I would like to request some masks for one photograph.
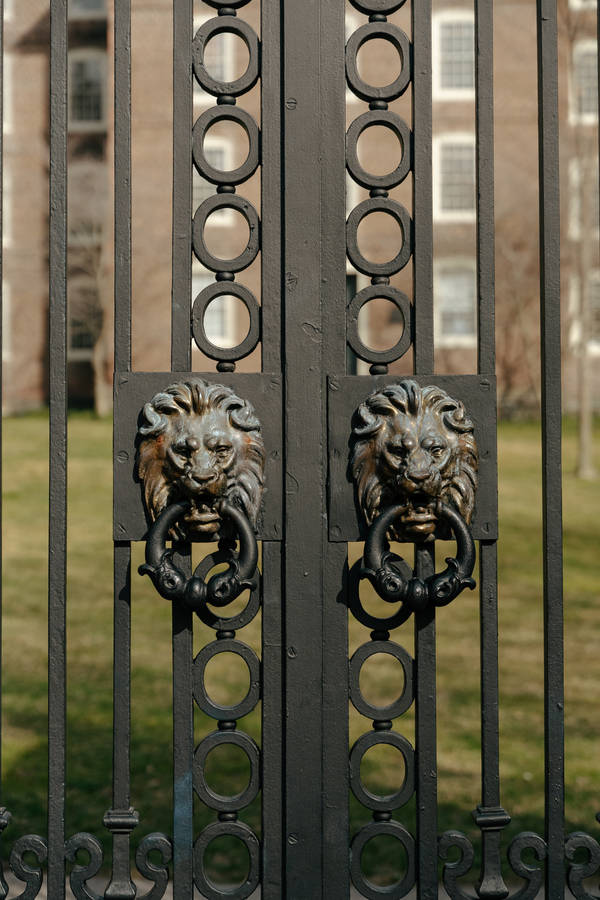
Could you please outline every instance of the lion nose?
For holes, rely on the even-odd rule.
[[[423,482],[427,480],[429,476],[429,472],[425,471],[419,471],[412,471],[408,473],[409,478],[415,482]]]
[[[190,472],[189,475],[190,479],[200,484],[209,483],[217,478],[217,472],[213,469],[205,469],[201,470],[195,470]]]

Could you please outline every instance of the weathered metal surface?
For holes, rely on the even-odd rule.
[[[358,540],[366,535],[366,526],[373,520],[375,509],[368,505],[384,498],[384,505],[398,495],[386,488],[384,474],[375,469],[372,474],[368,501],[366,480],[359,488],[359,498],[355,493],[352,471],[354,466],[357,478],[361,452],[367,449],[361,442],[362,413],[355,417],[365,399],[398,384],[398,376],[378,376],[368,379],[363,376],[331,376],[328,381],[329,500],[329,536],[334,541]],[[478,449],[478,471],[475,477],[473,453],[467,446],[457,447],[457,461],[460,471],[454,486],[461,495],[472,498],[462,506],[463,515],[471,519],[471,532],[474,539],[493,539],[497,533],[497,504],[495,378],[486,376],[415,376],[412,380],[422,388],[433,385],[463,405],[473,426],[472,436]],[[420,525],[408,535],[407,529],[397,529],[392,537],[414,540],[423,531]],[[449,485],[442,495],[446,497],[454,495],[454,489]],[[384,402],[390,412],[395,408],[387,397]],[[428,531],[435,523],[429,519],[423,526]],[[362,478],[369,480],[369,473],[362,468]],[[444,441],[448,440],[451,431],[446,426]],[[353,422],[356,431],[352,435]]]
[[[144,405],[137,436],[137,474],[143,485],[146,510],[154,523],[167,507],[177,501],[188,500],[186,512],[171,526],[170,535],[174,540],[213,540],[227,535],[227,527],[223,520],[220,508],[221,501],[226,500],[239,508],[252,525],[256,525],[263,492],[265,452],[259,421],[252,406],[245,400],[237,396],[231,387],[211,383],[195,378],[182,383],[171,384]]]
[[[267,375],[218,373],[214,378],[206,375],[201,379],[195,373],[147,373],[132,372],[115,376],[114,476],[115,480],[115,540],[143,540],[152,520],[150,514],[144,515],[143,485],[138,474],[136,459],[139,429],[149,426],[144,410],[152,395],[162,394],[170,385],[189,383],[223,385],[233,393],[222,400],[226,405],[233,396],[243,397],[260,421],[260,442],[267,448],[263,479],[260,465],[250,462],[253,453],[261,455],[258,444],[249,456],[245,443],[235,458],[243,467],[238,473],[244,483],[251,476],[248,486],[230,484],[224,496],[246,494],[243,504],[251,521],[256,524],[257,539],[277,539],[281,537],[281,381],[279,377]],[[172,478],[157,458],[156,482],[147,481],[149,492],[147,502],[154,515],[164,507],[164,502],[174,496]],[[192,440],[205,440],[205,421],[200,413],[190,419],[198,433]],[[148,457],[148,465],[140,459],[146,470],[152,469],[153,455],[160,450],[151,441],[140,446]],[[232,430],[230,436],[238,445],[241,434],[258,435],[257,431]],[[266,487],[263,504],[260,509],[263,480]],[[211,523],[210,527],[205,536],[214,537]],[[172,442],[175,432],[169,432],[168,441]],[[193,537],[202,536],[202,530]]]

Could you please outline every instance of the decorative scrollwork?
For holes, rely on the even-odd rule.
[[[141,875],[153,883],[153,887],[145,894],[141,896],[139,900],[160,900],[164,895],[168,885],[169,877],[168,865],[172,858],[172,844],[165,834],[154,832],[146,836],[137,847],[135,858],[137,868]],[[158,865],[151,861],[150,854],[154,851],[160,852],[162,864]]]
[[[10,867],[17,878],[21,881],[26,883],[26,887],[22,893],[17,896],[14,900],[34,900],[41,888],[43,880],[42,864],[46,861],[48,851],[46,841],[38,835],[30,834],[18,838],[13,844],[9,859]],[[38,867],[33,867],[25,862],[24,857],[28,853],[32,853],[38,861]]]
[[[258,547],[252,527],[243,512],[224,500],[214,507],[221,517],[234,522],[240,538],[240,554],[229,556],[229,570],[213,575],[207,583],[196,572],[188,579],[173,561],[173,550],[165,548],[168,531],[190,509],[190,501],[184,500],[167,507],[161,514],[150,530],[146,544],[146,563],[139,567],[140,574],[148,574],[157,590],[166,600],[181,601],[192,610],[199,611],[209,604],[222,607],[236,599],[244,590],[256,588],[255,576],[258,560]]]
[[[446,891],[453,900],[475,900],[475,895],[464,890],[458,882],[458,879],[466,875],[471,871],[474,860],[474,851],[472,843],[464,833],[456,830],[450,830],[445,832],[440,836],[438,846],[439,857],[444,863],[442,874],[442,880]],[[460,855],[456,860],[448,860],[449,850],[454,847],[458,848]]]
[[[532,850],[538,862],[543,862],[547,855],[547,846],[544,840],[534,832],[523,832],[514,838],[508,849],[508,859],[513,872],[528,882],[519,891],[511,896],[511,900],[533,900],[541,889],[543,881],[543,869],[526,863],[522,859],[523,851]]]
[[[565,844],[565,853],[567,860],[571,863],[567,872],[567,880],[569,888],[577,900],[598,900],[597,895],[591,893],[585,889],[583,882],[585,878],[595,876],[600,868],[600,845],[593,837],[583,832],[573,832],[567,838]],[[578,850],[584,850],[587,854],[587,859],[583,862],[575,862],[575,857]]]
[[[368,578],[381,598],[391,603],[402,602],[412,611],[419,611],[432,602],[435,606],[445,606],[467,587],[475,588],[475,581],[470,577],[475,563],[475,546],[467,525],[455,509],[438,500],[435,506],[436,516],[449,522],[457,543],[457,558],[446,558],[447,567],[443,572],[434,574],[423,580],[415,576],[408,578],[395,566],[388,563],[389,554],[386,550],[386,531],[393,521],[405,513],[407,507],[398,505],[383,511],[370,528],[365,545],[363,576]]]
[[[85,883],[98,873],[103,861],[103,852],[100,842],[92,835],[88,833],[79,833],[69,838],[65,846],[65,856],[68,861],[75,864],[70,875],[70,887],[77,900],[103,900],[104,894],[98,894]],[[89,857],[86,865],[77,864],[77,855],[80,850],[86,851]]]

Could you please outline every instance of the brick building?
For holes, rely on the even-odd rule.
[[[4,351],[4,408],[8,413],[38,406],[45,402],[47,341],[48,2],[5,0]],[[70,0],[69,55],[69,382],[71,401],[107,407],[111,391],[112,349],[112,23],[111,0]],[[523,0],[499,0],[495,5],[495,112],[497,353],[500,401],[505,411],[536,406],[539,363],[537,228],[537,86],[534,5]],[[473,7],[458,0],[435,0],[433,18],[434,303],[438,371],[467,372],[476,368],[476,280]],[[132,0],[132,102],[133,366],[139,369],[169,370],[172,119],[171,0]],[[562,263],[566,406],[576,403],[579,359],[588,357],[594,396],[600,379],[600,260],[598,254],[597,83],[595,5],[588,0],[560,0],[561,47]],[[242,130],[232,123],[222,123],[209,131],[204,149],[210,164],[225,171],[242,163],[248,145]],[[393,258],[402,239],[397,225],[382,213],[367,218],[358,232],[362,253],[375,261]],[[377,350],[394,343],[402,331],[402,321],[386,300],[367,303],[360,324],[363,339]],[[210,217],[206,233],[208,248],[225,257],[236,255],[245,244],[248,230],[238,214],[227,209]],[[388,172],[397,165],[400,149],[394,134],[379,126],[364,133],[359,144],[360,163],[371,172]],[[238,343],[246,327],[235,298],[222,298],[209,306],[204,324],[213,342],[226,346]],[[248,54],[241,40],[221,34],[208,45],[207,65],[216,78],[233,79],[245,69]],[[388,84],[400,67],[392,45],[375,40],[360,51],[361,75],[372,84]],[[260,299],[260,256],[239,279]],[[214,278],[196,260],[193,264],[193,297]],[[194,209],[216,189],[194,173]],[[260,173],[243,185],[243,193],[260,211]],[[260,92],[257,86],[239,101],[259,122]],[[368,194],[347,176],[347,207],[351,209]],[[368,281],[348,264],[347,287],[349,298]],[[367,105],[347,90],[348,125]],[[410,210],[411,176],[391,193]],[[410,264],[391,281],[411,297]],[[215,100],[195,87],[195,118]],[[259,0],[252,0],[242,14],[258,31]],[[347,35],[367,20],[347,5]],[[195,0],[195,26],[215,12]],[[410,95],[392,105],[410,123]],[[215,368],[196,349],[192,364],[198,371]],[[392,19],[409,32],[408,9],[400,9]],[[239,365],[248,370],[259,366],[258,350]],[[410,372],[410,353],[390,370]]]

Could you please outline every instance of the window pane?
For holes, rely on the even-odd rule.
[[[595,47],[586,47],[585,49],[575,48],[574,55],[573,73],[575,97],[574,98],[576,111],[578,116],[590,116],[597,117],[598,109],[597,57]]]
[[[600,341],[600,278],[596,272],[590,278],[588,283],[590,311],[591,340]]]
[[[476,333],[475,318],[475,299],[476,287],[474,270],[469,267],[449,267],[438,271],[437,280],[437,291],[436,302],[440,311],[439,319],[442,336],[467,337],[474,337]]]
[[[473,26],[471,22],[459,21],[461,22],[445,22],[440,24],[440,67],[441,87],[448,89],[474,89],[474,41]]]
[[[100,59],[91,57],[86,59],[79,59],[71,62],[70,70],[71,82],[70,86],[71,114],[71,122],[91,122],[103,120],[103,65]]]
[[[105,0],[69,0],[69,12],[103,12],[105,9]]]
[[[441,148],[440,166],[441,190],[441,207],[443,211],[467,212],[475,210],[475,147],[471,144],[457,144],[446,143]]]

